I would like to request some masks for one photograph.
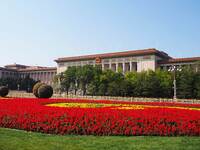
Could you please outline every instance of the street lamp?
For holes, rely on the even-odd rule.
[[[20,89],[20,84],[17,84],[18,92]]]
[[[173,99],[176,100],[177,98],[177,92],[176,79],[176,71],[181,71],[182,69],[181,68],[176,66],[177,65],[173,65],[167,70],[173,72],[173,82],[174,94]]]

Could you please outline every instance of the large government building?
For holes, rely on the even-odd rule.
[[[13,64],[11,65],[7,65],[4,67],[0,67],[0,78],[8,78],[6,77],[15,78],[26,78],[24,77],[28,76],[36,81],[40,81],[39,80],[44,83],[51,84],[52,84],[52,80],[55,75],[56,75],[57,71],[56,67],[47,67],[33,66],[29,66],[17,64]]]
[[[184,58],[173,58],[171,57],[167,54],[165,52],[154,49],[146,49],[142,50],[135,50],[120,52],[91,55],[79,56],[58,58],[56,61],[58,65],[57,68],[57,73],[60,73],[64,71],[69,67],[74,66],[80,66],[87,65],[85,64],[96,66],[94,65],[99,65],[103,70],[108,69],[110,69],[117,72],[120,68],[124,73],[130,71],[136,71],[138,72],[150,70],[154,70],[158,68],[165,69],[167,69],[173,65],[178,66],[183,66],[187,65],[192,66],[190,65],[195,66],[197,61],[200,61],[200,57]]]
[[[200,59],[200,57],[182,58],[172,58],[166,53],[153,48],[151,49],[135,50],[119,52],[112,53],[108,53],[92,55],[77,56],[71,57],[65,57],[56,59],[57,67],[51,67],[29,66],[17,64],[8,65],[4,67],[0,67],[0,78],[10,77],[17,78],[17,77],[24,78],[27,76],[37,81],[40,80],[40,81],[48,84],[52,84],[52,80],[55,75],[63,72],[72,66],[76,66],[91,65],[96,66],[96,65],[100,66],[103,70],[110,69],[117,72],[120,68],[123,73],[133,71],[142,72],[140,71],[153,70],[159,68],[167,70],[169,69],[169,67],[175,66],[179,67],[180,66],[190,66],[197,70],[200,69],[197,63]]]

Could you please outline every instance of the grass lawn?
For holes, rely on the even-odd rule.
[[[120,136],[85,136],[65,135],[67,136],[52,135],[37,133],[23,131],[19,130],[0,128],[0,150],[87,150],[100,150],[104,149],[113,150],[143,150],[172,150],[200,150],[200,137],[166,137],[134,136],[130,137]]]

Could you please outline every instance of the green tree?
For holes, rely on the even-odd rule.
[[[128,97],[129,96],[138,96],[138,94],[136,90],[136,88],[138,77],[138,73],[136,72],[127,72],[125,75],[125,81],[126,83],[125,84],[127,85],[126,89]]]
[[[93,74],[94,72],[93,81],[92,79],[88,86],[88,91],[90,95],[98,95],[99,94],[98,91],[99,93],[100,82],[100,78],[102,74],[102,68],[101,70],[100,66],[97,66],[93,67]]]
[[[66,71],[63,73],[61,73],[55,76],[54,79],[54,83],[58,86],[56,88],[58,89],[55,89],[61,91],[59,92],[66,91],[67,92],[67,96],[69,91],[70,85],[70,81],[68,75],[67,77],[67,72]]]
[[[61,81],[61,86],[64,92],[65,91],[66,91],[68,96],[70,86],[70,82],[69,78],[64,78],[62,82]]]
[[[144,72],[137,73],[135,87],[135,96],[143,97],[147,97],[149,92],[148,93],[147,81],[146,83],[147,77],[147,73],[146,71],[142,71]]]
[[[100,76],[100,81],[98,95],[109,95],[116,96],[120,95],[121,87],[121,82],[122,82],[124,78],[123,74],[119,72],[117,73],[111,70],[105,70],[105,72],[104,70]]]
[[[124,77],[122,73],[118,72],[117,73],[113,72],[112,74],[112,78],[109,79],[109,81],[107,91],[107,95],[114,96],[121,96],[126,95],[127,91],[126,93],[125,84],[125,82]]]
[[[31,78],[27,75],[25,78],[21,79],[21,83],[19,83],[21,90],[24,90],[28,92],[32,92],[32,89],[34,85],[36,82],[36,81]]]
[[[178,75],[176,76],[177,82],[177,94],[178,98],[193,98],[193,92],[194,88],[193,90],[194,80],[194,73],[193,69],[192,69],[189,67],[185,67],[181,69],[183,70],[176,73]]]
[[[148,70],[150,71],[136,72],[130,72],[125,74],[125,75],[121,72],[116,72],[109,70],[102,71],[99,66],[91,66],[87,65],[82,67],[69,67],[63,74],[63,79],[60,84],[68,91],[70,88],[76,92],[79,88],[83,93],[83,94],[98,95],[123,96],[128,96],[151,97],[172,97],[173,77],[173,73],[167,71],[159,70],[154,71]],[[177,94],[179,98],[186,98],[199,97],[200,95],[199,78],[199,74],[194,72],[194,69],[189,68],[184,68],[181,72],[177,72],[176,76],[177,80]]]
[[[159,70],[154,71],[150,70],[148,71],[144,71],[139,73],[135,72],[126,74],[126,80],[128,80],[131,84],[133,86],[131,86],[134,91],[132,94],[134,95],[132,96],[147,97],[164,97],[167,95],[169,96],[171,93],[171,87],[172,89],[171,82],[171,75],[167,72]],[[164,90],[166,91],[163,91]]]
[[[73,66],[74,67],[70,67],[64,72],[64,76],[66,79],[67,83],[70,83],[70,87],[73,91],[74,90],[75,95],[76,95],[79,85],[79,80],[80,80],[78,75],[78,71],[80,68],[81,67],[77,67]]]
[[[160,87],[160,82],[155,72],[151,70],[149,70],[146,75],[145,88],[146,93],[145,94],[146,97],[159,97]]]
[[[159,88],[157,94],[156,92],[157,97],[162,97],[162,98],[166,97],[168,98],[172,97],[172,91],[173,83],[173,79],[171,73],[167,71],[162,71],[164,70],[157,69],[155,72],[155,74],[159,82],[159,87],[156,88]]]
[[[87,91],[87,86],[88,88],[89,83],[91,83],[94,77],[94,67],[90,65],[86,65],[82,67],[80,67],[77,71],[78,79],[80,83],[80,87],[83,92],[83,95],[85,95]]]
[[[99,88],[98,95],[103,95],[103,96],[107,95],[108,88],[108,84],[112,81],[114,76],[114,72],[111,70],[106,70],[104,71],[103,71],[100,77],[100,83]]]
[[[5,78],[1,78],[0,81],[0,86],[8,86],[9,89],[14,90],[18,90],[18,86],[18,84],[20,89],[19,90],[24,90],[28,92],[31,92],[33,87],[36,82],[36,81],[31,78],[28,76],[24,77],[26,78],[9,78],[11,77]]]
[[[195,76],[194,79],[194,86],[193,93],[193,97],[197,99],[200,99],[200,72],[196,72],[194,76]]]

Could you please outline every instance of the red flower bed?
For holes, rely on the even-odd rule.
[[[173,136],[181,135],[196,136],[200,136],[200,110],[178,109],[175,107],[174,108],[160,107],[140,109],[112,109],[112,107],[108,108],[104,107],[100,108],[68,108],[54,107],[44,106],[49,103],[64,102],[88,103],[125,104],[132,104],[158,106],[170,106],[190,107],[200,108],[200,105],[193,105],[170,103],[142,103],[136,102],[132,103],[128,102],[102,101],[77,100],[45,99],[0,99],[0,127],[13,128],[46,133],[57,134],[68,134],[91,135],[150,135]]]

